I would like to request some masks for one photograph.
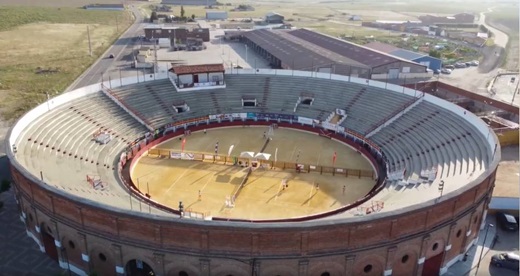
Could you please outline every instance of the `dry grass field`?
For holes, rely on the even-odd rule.
[[[315,172],[309,173],[296,173],[293,167],[284,169],[257,168],[252,172],[236,200],[234,208],[226,207],[225,202],[238,188],[247,172],[246,168],[239,166],[231,166],[232,162],[227,162],[225,166],[221,161],[214,164],[212,160],[200,161],[179,160],[147,156],[140,158],[132,173],[133,182],[140,186],[141,191],[149,192],[153,200],[177,209],[179,200],[184,203],[185,208],[219,217],[250,219],[275,219],[304,216],[332,210],[354,202],[368,193],[376,182],[370,178],[336,174]],[[282,128],[275,130],[272,139],[263,151],[272,154],[270,161],[274,159],[275,152],[277,152],[277,165],[281,162],[295,162],[296,158],[300,163],[319,166],[332,166],[332,153],[337,152],[336,168],[360,169],[371,171],[371,166],[366,159],[354,150],[343,144],[311,133]],[[186,138],[185,152],[193,152],[213,154],[215,142],[219,140],[219,154],[225,154],[230,146],[234,145],[231,157],[239,156],[242,151],[258,152],[266,141],[262,136],[267,127],[254,127],[248,128],[236,127],[208,130],[206,135],[202,132],[194,133]],[[181,141],[173,139],[156,146],[162,149],[169,149],[175,152],[181,152]],[[284,189],[282,183],[286,178],[289,187]]]
[[[507,53],[503,67],[509,70],[518,71],[519,65],[519,31],[519,12],[518,1],[517,3],[513,3],[508,6],[499,6],[486,16],[486,21],[491,25],[498,29],[499,29],[508,34],[509,38]]]
[[[81,7],[88,4],[100,3],[105,4],[120,4],[124,1],[120,0],[72,0],[74,1],[68,0],[51,0],[39,1],[35,2],[34,0],[0,0],[0,6],[15,6],[36,7],[34,6],[41,7],[55,7],[59,8],[72,7]]]
[[[3,50],[0,54],[0,92],[2,96],[0,103],[0,115],[6,120],[15,119],[29,109],[46,99],[46,93],[53,95],[62,91],[76,78],[97,59],[132,22],[132,17],[128,12],[106,11],[89,11],[74,7],[57,8],[53,7],[18,7],[5,6],[0,8],[0,46]],[[92,58],[88,54],[87,24],[89,25],[93,52]]]

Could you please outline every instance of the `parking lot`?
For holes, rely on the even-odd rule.
[[[157,53],[158,73],[166,72],[174,64],[183,64],[187,65],[200,64],[223,63],[225,68],[237,67],[248,68],[270,68],[267,61],[248,48],[243,43],[228,41],[223,39],[224,29],[210,30],[210,42],[203,42],[207,49],[199,51],[188,51],[184,50],[178,51],[173,51],[173,49],[162,48],[156,47]],[[105,79],[112,78],[141,76],[153,72],[152,69],[136,69],[131,67],[135,52],[142,46],[148,46],[153,48],[153,43],[149,41],[141,40],[136,36],[132,42],[133,46],[125,50],[115,61],[115,65],[105,73]],[[150,62],[154,61],[154,56],[149,57]]]

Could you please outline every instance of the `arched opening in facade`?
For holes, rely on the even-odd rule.
[[[129,261],[128,261],[126,265],[125,266],[125,271],[127,276],[152,276],[156,275],[150,265],[143,261],[138,259],[134,259]]]
[[[56,248],[55,240],[52,234],[52,229],[43,223],[42,223],[40,228],[41,230],[42,242],[44,246],[46,254],[53,260],[56,262],[59,260],[57,246]]]

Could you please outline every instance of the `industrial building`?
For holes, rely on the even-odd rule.
[[[227,11],[206,11],[206,19],[209,20],[225,20],[228,18],[228,14]]]
[[[251,49],[255,51],[268,60],[273,68],[323,72],[377,79],[392,79],[419,78],[431,76],[431,72],[427,71],[427,66],[408,60],[394,56],[330,36],[305,29],[287,30],[262,30],[243,32],[241,39]]]
[[[169,26],[153,24],[145,27],[144,28],[145,37],[148,39],[152,39],[164,38],[175,39],[176,42],[181,43],[185,43],[188,38],[198,39],[202,39],[203,42],[208,42],[210,39],[209,28],[195,28],[191,29]]]
[[[440,70],[442,66],[442,60],[438,58],[432,57],[425,53],[415,52],[399,48],[392,45],[379,42],[372,42],[365,45],[366,47],[395,56],[400,58],[418,63],[426,66],[432,70]]]

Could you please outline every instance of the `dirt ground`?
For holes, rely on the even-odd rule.
[[[270,169],[260,168],[253,171],[234,203],[234,208],[226,207],[226,202],[237,189],[248,170],[240,166],[217,164],[210,160],[205,162],[168,159],[161,159],[154,157],[142,157],[132,172],[133,181],[138,184],[143,192],[148,188],[153,200],[177,209],[179,200],[184,203],[185,208],[212,216],[249,219],[275,219],[304,216],[332,210],[353,202],[368,193],[375,183],[372,179],[315,173],[297,173],[293,170]],[[282,161],[293,162],[298,158],[299,163],[309,164],[332,165],[333,152],[337,153],[336,167],[371,170],[371,166],[367,160],[349,147],[341,143],[309,133],[286,129],[277,129],[265,152],[273,154],[271,161],[278,147],[277,160]],[[237,156],[243,151],[259,152],[264,143],[263,133],[268,128],[262,127],[241,128],[209,129],[206,134],[198,132],[186,137],[185,152],[213,153],[218,140],[220,154],[227,152],[230,146],[235,145],[231,156]],[[173,139],[157,146],[162,149],[171,149],[180,151],[182,142],[177,139]],[[283,189],[282,181],[287,178],[289,188]]]
[[[492,196],[505,197],[520,197],[519,184],[520,175],[519,160],[519,146],[510,146],[502,148],[502,156],[501,161],[498,168],[496,179],[496,185]]]

